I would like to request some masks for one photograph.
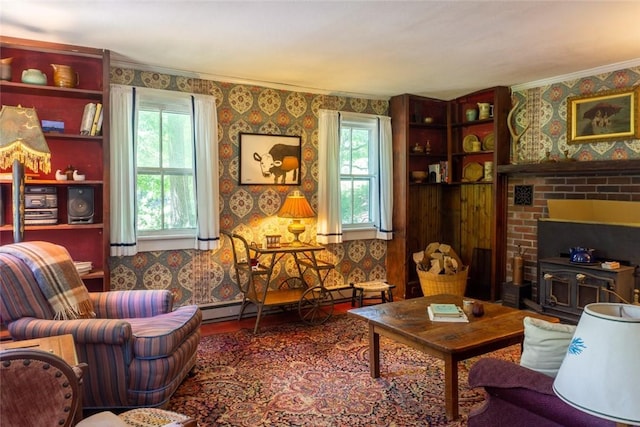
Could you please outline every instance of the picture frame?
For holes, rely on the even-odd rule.
[[[640,138],[639,108],[638,101],[640,94],[640,86],[628,88],[605,91],[583,96],[570,97],[567,101],[567,144],[575,144]]]
[[[300,185],[301,181],[300,173],[301,169],[301,136],[257,134],[253,133],[239,133],[239,185]]]

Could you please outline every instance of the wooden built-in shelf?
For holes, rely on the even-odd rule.
[[[492,150],[480,150],[480,151],[460,152],[458,152],[452,153],[452,156],[463,156],[468,157],[477,155],[492,154],[495,152]]]
[[[98,269],[100,270],[93,270],[88,273],[80,275],[81,279],[85,280],[94,279],[104,278],[104,270]]]
[[[110,93],[110,51],[102,49],[0,36],[0,47],[4,57],[12,58],[13,71],[8,80],[0,80],[0,91],[3,105],[20,105],[35,109],[40,120],[56,121],[65,124],[61,132],[43,132],[51,153],[51,171],[30,174],[28,168],[25,183],[26,187],[41,186],[54,187],[57,200],[57,224],[15,224],[13,214],[12,170],[8,167],[0,170],[0,225],[0,245],[9,242],[15,227],[24,225],[23,241],[47,241],[65,247],[73,259],[90,261],[95,269],[81,277],[93,291],[109,291],[109,258],[110,212],[109,169],[110,135],[109,131]],[[101,135],[81,135],[80,130],[85,108],[89,103],[102,104],[103,120]],[[82,214],[83,222],[68,224],[73,199],[80,197],[74,187],[84,187],[86,198],[81,201],[87,204],[91,201],[91,209]],[[53,64],[63,64],[70,67],[77,76],[75,87],[60,87],[55,84]],[[40,70],[47,78],[45,85],[22,83],[21,72],[27,69]],[[55,179],[56,172],[70,167],[88,178],[83,181],[66,180],[61,182]]]
[[[58,224],[36,225],[25,225],[25,230],[67,230],[90,229],[100,229],[105,226],[101,223],[91,223],[87,224]],[[0,226],[0,231],[9,231],[13,230],[13,226],[11,223],[6,225]]]
[[[0,81],[0,90],[5,90],[10,87],[13,93],[24,94],[30,94],[42,96],[63,96],[67,98],[77,98],[102,100],[103,96],[103,92],[99,90],[82,89],[61,87],[45,85],[38,85],[6,81]]]
[[[103,139],[101,135],[96,135],[92,136],[88,135],[74,134],[62,133],[48,132],[43,135],[48,139],[65,139],[88,140],[94,140],[99,141]]]
[[[25,179],[25,185],[59,185],[63,186],[74,185],[102,185],[104,181],[100,180],[86,180],[82,181],[68,180],[51,180],[29,179]],[[0,180],[0,184],[12,184],[12,180]]]
[[[408,126],[415,127],[419,127],[435,129],[443,130],[447,128],[447,127],[446,123],[424,123],[412,122],[408,124],[410,125]]]
[[[456,122],[451,124],[451,127],[460,127],[473,126],[481,124],[493,124],[494,120],[493,115],[492,117],[485,119],[480,119],[472,121]]]

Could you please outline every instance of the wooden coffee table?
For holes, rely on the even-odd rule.
[[[432,303],[452,303],[462,306],[463,298],[451,295],[438,295],[434,296],[412,299],[353,309],[347,313],[367,321],[369,326],[369,347],[370,371],[373,378],[380,377],[380,334],[441,359],[445,361],[445,403],[447,417],[452,420],[458,418],[458,362],[463,360],[522,342],[524,335],[523,318],[529,316],[555,322],[559,319],[526,311],[518,310],[493,303],[484,302],[484,316],[477,318],[471,316],[468,323],[440,322],[431,322],[427,313],[427,307]]]

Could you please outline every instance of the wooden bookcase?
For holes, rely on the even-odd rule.
[[[507,178],[496,173],[497,166],[509,163],[509,134],[506,120],[511,104],[509,88],[496,87],[476,92],[450,101],[444,101],[410,95],[399,95],[391,99],[391,108],[394,148],[394,239],[388,244],[387,273],[389,282],[395,284],[400,297],[411,298],[422,294],[412,258],[413,253],[425,248],[428,243],[435,241],[450,244],[466,265],[471,265],[467,296],[490,300],[498,299],[505,273],[506,233],[505,227]],[[446,160],[446,182],[436,183],[433,178],[422,183],[416,183],[411,177],[411,171],[418,170]],[[465,111],[476,107],[479,102],[492,104],[493,114],[488,118],[467,121]],[[429,138],[432,151],[428,154],[415,153],[413,147]],[[472,151],[464,141],[472,134],[480,141],[480,150]],[[491,172],[485,176],[485,162],[492,162]],[[435,118],[431,124],[424,124],[425,115]],[[482,175],[477,177],[478,169]]]
[[[390,104],[392,120],[394,187],[393,221],[394,237],[388,244],[387,257],[387,280],[396,287],[395,293],[404,299],[423,295],[412,258],[413,253],[425,248],[428,243],[441,240],[441,208],[442,186],[433,175],[420,182],[412,178],[411,171],[429,171],[429,165],[438,165],[447,160],[447,102],[435,99],[405,94],[393,97]],[[431,123],[425,123],[425,117],[433,118]],[[427,140],[431,149],[426,152]],[[416,146],[421,147],[421,151],[416,151]]]
[[[508,164],[510,155],[510,136],[507,125],[507,118],[511,105],[510,89],[506,87],[492,87],[457,98],[449,103],[448,146],[450,170],[450,184],[447,189],[443,203],[448,213],[444,221],[444,240],[455,248],[464,263],[470,265],[467,296],[488,300],[495,300],[499,298],[506,273],[506,225],[507,181],[505,177],[496,173],[498,165]],[[466,116],[466,109],[478,108],[478,103],[489,103],[494,113],[488,118],[469,121]],[[469,178],[468,167],[480,165],[483,175],[476,182]],[[470,135],[475,136],[481,143],[480,151],[471,151],[465,141]],[[486,162],[492,162],[491,172],[487,172]]]
[[[75,261],[92,261],[93,270],[82,277],[90,291],[109,290],[108,254],[109,249],[109,51],[70,45],[57,44],[0,36],[0,54],[2,58],[12,57],[12,78],[7,81],[0,81],[0,93],[3,105],[19,105],[35,108],[39,119],[64,122],[64,133],[44,133],[51,152],[51,173],[31,177],[28,169],[26,185],[55,187],[58,204],[58,223],[53,225],[26,225],[24,235],[24,241],[45,240],[65,246]],[[73,186],[93,190],[94,217],[91,223],[73,224],[68,222],[69,189]],[[13,243],[11,180],[0,180],[1,215],[0,244]],[[85,105],[90,102],[103,104],[103,121],[101,135],[95,136],[80,135],[80,125]],[[53,86],[53,69],[51,64],[70,65],[79,76],[79,84],[73,88]],[[47,75],[47,85],[34,85],[22,83],[21,76],[24,69],[38,69]],[[85,181],[56,181],[55,176],[56,169],[63,171],[70,165],[86,176]],[[11,173],[10,168],[0,173]]]

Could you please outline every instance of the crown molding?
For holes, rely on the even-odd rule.
[[[640,58],[636,58],[628,61],[619,62],[590,69],[553,77],[516,85],[511,86],[512,91],[516,92],[539,87],[542,87],[567,81],[593,76],[599,74],[622,70],[627,68],[638,67],[640,66]]]
[[[334,91],[318,89],[280,83],[238,78],[234,77],[188,71],[158,66],[139,63],[116,57],[112,53],[111,62],[111,66],[159,73],[199,79],[210,80],[227,83],[265,87],[275,89],[316,94],[321,95],[357,98],[388,101],[391,97],[378,96],[367,94]]]
[[[202,73],[138,63],[124,59],[112,54],[111,61],[111,66],[181,76],[191,78],[197,78],[235,84],[239,84],[266,87],[274,89],[310,93],[322,95],[349,97],[376,100],[387,100],[391,98],[373,95],[348,92],[339,92],[273,82],[269,82],[211,74]],[[640,67],[640,58],[611,64],[567,74],[510,86],[513,93],[529,89],[546,86],[563,82],[634,67]]]

